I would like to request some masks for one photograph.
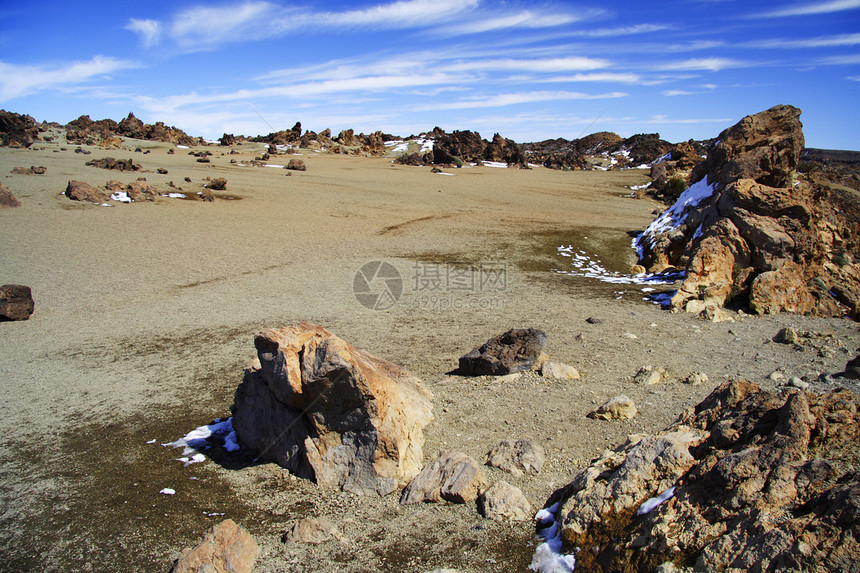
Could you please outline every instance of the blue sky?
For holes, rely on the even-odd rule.
[[[860,150],[860,0],[817,0],[777,2],[726,0],[575,2],[448,0],[361,1],[339,2],[256,0],[237,2],[150,1],[141,3],[36,1],[0,4],[0,108],[64,124],[80,115],[121,120],[130,110],[146,122],[160,121],[211,139],[226,133],[257,135],[291,127],[297,121],[313,131],[350,129],[408,135],[434,128],[478,130],[486,139],[496,132],[521,142],[560,137],[571,139],[604,130],[626,135],[658,132],[671,142],[712,137],[742,117],[784,102],[801,108],[807,146]]]

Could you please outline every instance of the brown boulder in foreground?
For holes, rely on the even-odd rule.
[[[762,313],[793,312],[832,316],[851,315],[860,319],[860,229],[856,222],[860,213],[860,195],[796,172],[804,142],[799,108],[781,105],[748,117],[721,133],[708,150],[708,158],[692,169],[691,185],[671,208],[658,217],[638,240],[642,263],[651,273],[670,268],[685,268],[687,277],[670,302],[673,309],[700,312],[706,307],[720,307],[729,302]]]
[[[243,528],[230,519],[227,519],[207,530],[202,539],[194,548],[185,548],[171,570],[171,573],[250,573],[254,567],[259,549],[258,545],[251,535]]]
[[[33,301],[30,287],[21,285],[2,285],[0,288],[0,321],[15,321],[28,320],[34,309],[34,301]]]
[[[3,209],[19,207],[21,204],[14,196],[11,191],[8,187],[1,183],[0,184],[0,209]]]
[[[416,378],[400,367],[350,345],[318,325],[303,322],[280,329],[262,331],[254,337],[259,359],[245,370],[244,380],[235,393],[232,423],[240,442],[263,458],[275,462],[301,477],[312,479],[323,487],[337,487],[357,493],[390,493],[420,472],[423,455],[423,428],[432,420],[430,395]]]
[[[860,458],[856,446],[860,437],[860,396],[841,388],[822,395],[797,391],[786,394],[765,391],[744,380],[721,385],[696,407],[686,410],[676,423],[657,435],[631,436],[626,445],[603,454],[560,492],[560,522],[565,553],[579,547],[577,569],[592,571],[650,571],[667,562],[700,570],[782,570],[823,571],[852,570],[860,559]]]
[[[491,339],[459,358],[459,373],[472,376],[491,375],[503,375],[514,372],[529,370],[538,365],[546,339],[546,334],[538,329],[530,328],[526,329],[512,329]]]

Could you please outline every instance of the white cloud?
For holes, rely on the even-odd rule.
[[[475,8],[479,4],[478,0],[407,0],[386,4],[382,4],[366,9],[341,12],[331,12],[323,13],[308,19],[313,23],[344,27],[373,26],[385,28],[397,28],[419,26],[425,26],[429,23],[451,20],[458,13]]]
[[[90,61],[73,62],[60,66],[51,67],[44,65],[37,65],[33,66],[12,64],[0,62],[0,102],[6,101],[48,89],[71,89],[94,78],[120,70],[138,67],[135,63],[102,56],[95,56]]]
[[[482,14],[474,14],[468,21],[444,28],[440,32],[447,35],[474,34],[510,28],[542,28],[555,27],[579,21],[591,14],[584,14],[577,15],[554,12],[541,13],[530,10],[525,10],[517,13],[493,17],[486,17]]]
[[[681,90],[675,89],[677,90],[665,90],[661,93],[665,96],[672,97],[677,96],[694,95],[699,92],[694,92],[685,90]]]
[[[496,107],[501,107],[518,104],[550,101],[573,100],[588,100],[618,98],[629,95],[622,92],[614,92],[603,94],[589,94],[577,92],[559,91],[534,91],[529,92],[501,94],[484,97],[479,97],[452,102],[419,107],[415,109],[422,111],[468,109]]]
[[[657,66],[654,68],[663,71],[695,71],[699,70],[710,71],[718,71],[729,68],[748,67],[749,63],[727,58],[712,57],[710,58],[694,58]]]
[[[830,36],[824,36],[806,39],[788,40],[783,40],[779,39],[756,41],[743,44],[746,46],[756,48],[776,48],[780,49],[789,48],[815,48],[828,47],[851,46],[860,44],[860,33],[842,34]]]
[[[832,13],[860,8],[860,0],[832,0],[825,2],[806,2],[792,6],[759,14],[757,16],[766,17],[783,17],[809,15]]]
[[[161,23],[155,20],[144,20],[132,18],[124,28],[128,30],[137,33],[141,36],[145,47],[151,47],[157,44],[160,39],[162,28]]]
[[[580,73],[572,75],[563,75],[555,76],[539,81],[564,83],[569,82],[602,82],[613,83],[638,84],[642,82],[642,78],[639,74],[628,72],[594,72],[592,73]]]
[[[570,36],[589,37],[594,38],[611,37],[649,33],[666,30],[671,27],[667,25],[643,24],[613,28],[605,28],[601,29],[576,31],[569,34]]]

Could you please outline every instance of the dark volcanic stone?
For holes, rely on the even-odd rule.
[[[461,374],[474,376],[489,375],[502,375],[514,372],[529,370],[533,368],[541,354],[547,338],[545,332],[532,328],[526,329],[513,329],[491,339],[459,358],[459,370]]]

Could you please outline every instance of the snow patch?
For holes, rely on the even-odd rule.
[[[172,192],[173,193],[169,193],[166,195],[170,198],[177,198],[182,199],[186,198],[186,195],[182,193]]]
[[[158,492],[165,495],[173,495],[177,492],[174,489],[170,488],[164,488]]]
[[[634,242],[641,260],[643,253],[643,241],[647,239],[650,243],[650,248],[654,248],[658,235],[677,229],[687,218],[687,210],[698,205],[703,201],[713,195],[716,187],[716,183],[708,185],[706,178],[694,184],[681,194],[673,206],[658,216]]]
[[[658,506],[674,496],[676,486],[673,486],[657,496],[649,499],[641,504],[637,511],[637,515],[644,515],[649,513]]]
[[[556,270],[556,272],[570,276],[576,276],[596,279],[606,283],[617,284],[670,284],[684,275],[676,273],[631,275],[607,270],[596,255],[590,255],[582,249],[577,249],[571,245],[557,247],[559,255],[570,259],[571,270]]]
[[[126,203],[131,203],[132,200],[125,191],[118,191],[111,194],[110,197],[112,200],[121,202]]]
[[[198,427],[176,441],[162,444],[162,446],[176,448],[184,448],[180,459],[186,466],[192,463],[199,463],[205,460],[205,456],[199,451],[209,449],[212,445],[211,438],[218,437],[223,441],[223,446],[229,453],[240,449],[235,432],[232,426],[232,417],[222,421],[218,418],[211,424]]]
[[[544,542],[537,546],[529,569],[538,573],[571,573],[575,568],[575,556],[561,553],[562,544],[560,527],[557,521],[557,514],[560,509],[560,504],[556,503],[548,508],[542,509],[535,515],[537,537]]]
[[[483,166],[489,167],[500,168],[507,168],[509,164],[502,162],[483,161]]]

